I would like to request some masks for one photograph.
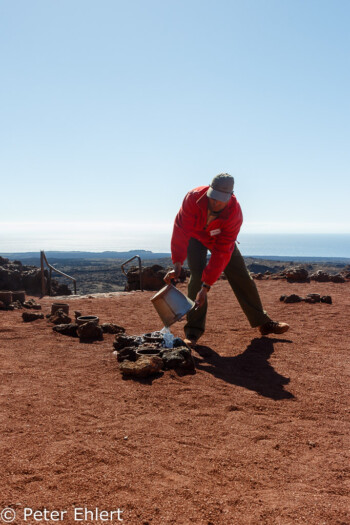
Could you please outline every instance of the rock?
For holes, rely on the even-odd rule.
[[[142,285],[144,290],[151,290],[155,291],[159,290],[165,286],[164,278],[167,272],[164,268],[158,265],[152,265],[154,266],[142,268]],[[140,284],[139,267],[132,267],[127,274],[127,283],[125,287],[125,291],[140,290]]]
[[[5,310],[6,308],[6,306],[4,302],[0,301],[0,310]]]
[[[89,342],[87,341],[103,340],[103,333],[102,328],[92,321],[83,324],[79,326],[78,325],[77,333],[81,341],[84,341]]]
[[[29,299],[29,300],[22,303],[24,308],[31,309],[40,310],[42,306],[33,299]]]
[[[301,267],[291,267],[293,268],[289,268],[284,271],[284,274],[289,281],[296,282],[304,282],[308,280],[308,272],[305,268]]]
[[[149,351],[151,351],[158,352],[164,348],[160,342],[150,343],[145,342],[147,343],[143,343],[139,346],[135,348],[140,351],[142,350]]]
[[[52,278],[51,285],[51,296],[65,296],[70,295],[73,293],[72,292],[66,284],[60,284],[57,280],[53,279]]]
[[[305,302],[310,303],[319,303],[321,298],[320,294],[314,293],[310,293],[309,295],[308,293],[304,300]]]
[[[132,347],[126,347],[118,351],[116,351],[117,356],[117,360],[120,362],[127,360],[135,362],[140,356],[136,353],[136,351],[138,347],[134,347],[130,346]]]
[[[117,335],[113,344],[115,350],[120,350],[123,348],[133,346],[139,346],[143,343],[142,337],[137,336]]]
[[[281,295],[279,299],[281,302],[284,302],[287,296],[288,295]]]
[[[323,303],[332,304],[332,300],[331,296],[327,295],[325,296],[321,296],[320,301]]]
[[[161,354],[163,361],[165,369],[173,369],[177,370],[179,369],[188,373],[193,373],[195,370],[195,366],[194,361],[192,357],[190,349],[186,347],[180,347],[175,349],[168,349],[164,350]]]
[[[71,319],[62,309],[58,309],[54,314],[49,317],[49,321],[54,324],[56,325],[67,324],[71,323]]]
[[[44,314],[40,313],[30,312],[23,312],[22,317],[23,321],[26,322],[31,322],[40,319],[44,319]]]
[[[28,293],[35,295],[36,294],[40,294],[42,285],[41,284],[41,269],[33,267],[27,271],[22,272],[20,276],[20,285],[21,289],[23,289]],[[47,292],[48,273],[49,272],[45,271],[45,288]]]
[[[331,282],[338,283],[344,283],[346,280],[341,274],[331,275],[330,278]]]
[[[284,300],[285,303],[294,303],[301,302],[302,300],[302,298],[296,294],[292,294],[287,296],[286,296]]]
[[[121,333],[125,333],[125,328],[124,328],[113,323],[103,323],[101,326],[102,329],[104,333],[116,334]]]
[[[329,282],[330,280],[330,275],[327,273],[321,270],[319,270],[317,271],[311,275],[310,274],[310,279],[319,282]]]
[[[163,361],[160,357],[156,356],[141,356],[138,360],[134,362],[127,360],[123,361],[120,365],[120,370],[123,376],[129,377],[133,377],[144,378],[155,374],[161,371],[163,367]]]
[[[0,289],[17,291],[18,290],[22,290],[30,294],[35,295],[41,294],[42,288],[42,282],[41,269],[34,266],[24,265],[19,261],[14,261],[12,262],[0,256]],[[71,292],[66,285],[61,285],[54,279],[51,280],[51,295],[69,295]],[[48,292],[48,271],[44,270],[44,281],[46,294]]]
[[[77,330],[78,326],[76,324],[72,323],[67,323],[69,324],[59,324],[53,327],[53,331],[60,333],[60,334],[69,336],[73,337],[77,337]]]
[[[77,319],[77,318],[82,316],[82,313],[79,311],[74,311],[75,319]]]
[[[15,301],[13,301],[8,307],[8,309],[13,310],[18,309],[22,309],[23,307],[21,302],[17,300]]]

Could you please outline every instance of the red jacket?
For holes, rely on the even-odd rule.
[[[207,220],[208,200],[206,193],[210,186],[201,186],[190,191],[186,196],[183,202],[182,206],[175,219],[171,244],[172,259],[173,263],[178,262],[183,264],[187,256],[187,249],[189,240],[192,236],[197,239],[211,251],[211,257],[202,275],[202,281],[210,285],[215,283],[227,265],[230,259],[235,246],[235,242],[241,226],[243,218],[240,206],[234,195],[219,216],[215,219],[206,227]]]

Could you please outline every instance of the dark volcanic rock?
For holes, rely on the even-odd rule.
[[[195,370],[195,365],[191,353],[190,349],[186,347],[180,347],[175,349],[168,349],[164,350],[161,354],[163,361],[165,369],[179,369],[185,372],[189,373],[193,373]]]
[[[156,291],[160,289],[165,286],[164,277],[167,272],[164,268],[158,265],[152,265],[154,266],[142,268],[142,285],[144,290],[151,290]],[[139,267],[133,267],[128,271],[127,276],[127,283],[125,287],[125,291],[139,290],[140,286]]]
[[[41,305],[38,303],[33,299],[29,299],[29,300],[22,303],[23,307],[27,308],[28,309],[41,310]]]
[[[103,340],[103,333],[102,328],[92,321],[88,321],[90,322],[85,323],[77,327],[77,333],[80,339],[80,341],[86,342],[98,340]]]
[[[120,365],[120,370],[123,376],[130,377],[144,378],[158,373],[162,370],[163,366],[163,361],[160,357],[156,356],[142,356],[135,362],[127,360],[123,361]]]
[[[310,279],[319,282],[329,282],[330,280],[330,275],[327,273],[321,270],[319,270],[314,273],[310,275]]]
[[[17,300],[10,303],[10,305],[8,307],[9,310],[22,309],[23,307],[21,302]]]
[[[304,282],[308,280],[308,272],[305,268],[299,267],[292,267],[294,268],[289,268],[284,271],[284,274],[289,281],[296,282]]]
[[[321,296],[320,301],[323,303],[332,304],[332,300],[331,296],[327,295],[325,296]]]
[[[120,350],[115,352],[117,355],[117,359],[119,362],[123,362],[124,360],[135,361],[139,358],[139,355],[136,353],[137,347],[133,346],[134,347],[127,347],[123,348]]]
[[[58,283],[59,282],[54,279],[52,279],[51,284],[51,296],[65,296],[70,295],[73,293],[72,292],[66,284],[62,284]]]
[[[22,317],[23,321],[26,322],[31,322],[40,319],[44,319],[44,314],[40,313],[32,312],[23,312]]]
[[[41,269],[34,266],[24,265],[19,261],[14,261],[12,262],[7,259],[0,257],[0,289],[7,290],[23,290],[32,295],[39,295],[42,291]],[[60,285],[57,280],[52,279],[51,284],[51,295],[69,295],[71,292],[66,285]],[[45,290],[48,294],[48,271],[44,270],[44,276]]]
[[[71,323],[71,319],[62,309],[58,309],[55,313],[48,318],[50,322],[56,325],[68,324]]]
[[[103,323],[101,326],[102,329],[104,333],[116,334],[121,333],[125,333],[125,328],[124,328],[113,323]]]
[[[142,337],[137,336],[117,335],[113,344],[115,350],[121,350],[122,348],[139,346],[143,343]]]
[[[77,337],[77,330],[78,326],[76,324],[72,323],[67,323],[69,324],[59,324],[53,327],[52,330],[61,334],[73,337]]]
[[[331,275],[330,278],[331,282],[338,283],[343,283],[347,280],[341,274]]]
[[[294,303],[301,302],[302,300],[302,299],[299,295],[295,294],[290,294],[292,295],[287,295],[284,300],[285,303]]]

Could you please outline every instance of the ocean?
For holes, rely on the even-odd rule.
[[[0,234],[0,256],[7,253],[32,252],[43,250],[48,251],[89,251],[93,252],[139,250],[150,250],[156,253],[169,253],[171,231],[165,232],[150,231],[146,233],[134,232],[128,235],[124,233],[122,237],[119,232],[91,232],[88,236],[74,232],[62,231],[58,233],[54,232],[31,235],[29,231],[25,236],[18,232],[16,236]],[[239,248],[243,256],[276,257],[313,257],[336,258],[350,258],[350,234],[263,234],[243,233],[238,236]]]
[[[350,258],[350,234],[260,234],[242,233],[238,239],[240,252],[246,256],[273,256],[296,257],[316,257],[339,258]]]

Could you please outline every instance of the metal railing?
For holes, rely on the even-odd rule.
[[[137,258],[139,262],[139,270],[140,286],[140,290],[143,291],[142,276],[142,269],[141,260],[140,256],[136,255],[121,264],[121,269],[125,276],[127,276],[127,275],[124,269],[124,266],[133,260]]]
[[[44,263],[47,263],[46,264],[49,269],[49,278],[48,287],[49,295],[51,295],[51,291],[52,271],[53,271],[69,279],[69,280],[73,281],[74,288],[74,292],[75,296],[77,294],[76,289],[76,279],[55,268],[48,262],[44,251],[40,251],[41,271],[41,278],[42,296],[46,296],[45,276]]]

